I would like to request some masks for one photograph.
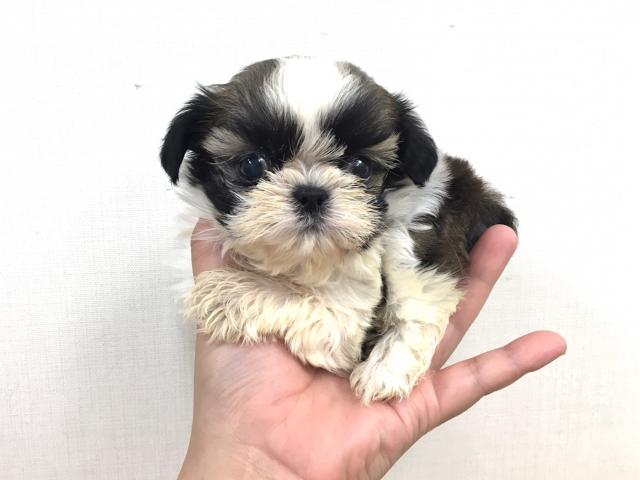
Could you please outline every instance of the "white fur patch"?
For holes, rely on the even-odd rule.
[[[340,97],[346,96],[357,87],[357,78],[338,66],[336,62],[323,59],[303,57],[287,57],[279,60],[279,66],[265,86],[265,94],[275,107],[285,105],[297,118],[303,128],[304,142],[301,147],[301,151],[312,151],[319,141],[324,146],[327,140],[321,140],[322,134],[319,124],[323,113],[340,101]]]
[[[277,102],[288,106],[306,126],[310,126],[317,122],[320,114],[335,103],[340,94],[351,85],[353,81],[350,76],[341,71],[336,63],[331,61],[301,57],[293,57],[279,60],[279,65],[269,85],[272,89],[268,93],[275,96]]]
[[[431,228],[413,221],[425,215],[437,216],[446,193],[450,177],[448,165],[444,153],[438,152],[438,161],[427,182],[423,187],[418,187],[409,180],[406,185],[394,191],[387,193],[386,198],[388,205],[387,217],[392,221],[406,226],[410,230],[417,231]]]
[[[189,169],[190,160],[187,155],[180,166],[177,186],[174,187],[175,194],[188,206],[188,212],[195,217],[213,221],[216,221],[215,216],[216,210],[209,199],[204,192],[199,184],[193,185],[190,180]]]

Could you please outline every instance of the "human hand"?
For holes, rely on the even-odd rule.
[[[484,396],[507,386],[526,374],[547,365],[565,352],[565,340],[556,333],[543,331],[530,333],[502,347],[461,362],[442,368],[480,311],[494,285],[516,248],[517,238],[512,230],[503,226],[494,226],[485,233],[473,249],[466,297],[453,317],[433,359],[431,369],[407,399],[363,406],[351,391],[348,378],[341,378],[323,370],[302,365],[279,341],[254,345],[212,344],[202,335],[198,335],[196,345],[193,427],[189,447],[180,475],[181,479],[203,478],[352,479],[379,479],[408,448],[427,432],[468,409]],[[193,274],[215,268],[223,263],[218,246],[197,237],[192,240]],[[194,232],[200,232],[208,227],[201,221]]]

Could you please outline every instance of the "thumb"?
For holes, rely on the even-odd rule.
[[[219,238],[219,226],[208,220],[199,219],[193,231],[191,239],[191,247],[192,269],[195,277],[201,272],[215,269],[227,263],[222,254],[222,246]]]

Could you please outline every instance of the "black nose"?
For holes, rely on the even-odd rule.
[[[293,196],[296,201],[298,206],[304,213],[311,214],[319,214],[325,206],[329,197],[328,192],[324,189],[319,187],[303,185],[296,188],[293,192]]]

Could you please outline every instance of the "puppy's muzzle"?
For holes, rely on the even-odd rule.
[[[293,191],[292,195],[301,214],[306,216],[317,217],[326,209],[329,198],[329,193],[323,188],[310,185],[300,185]]]

